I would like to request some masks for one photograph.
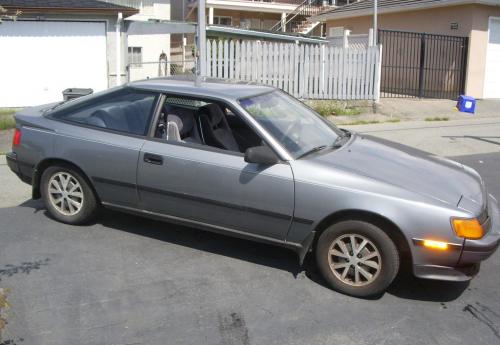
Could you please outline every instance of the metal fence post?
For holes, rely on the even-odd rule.
[[[462,43],[462,56],[461,67],[460,84],[460,88],[459,93],[461,94],[465,94],[466,92],[465,88],[466,88],[467,73],[468,67],[468,63],[469,43],[469,39],[468,37],[464,37]]]
[[[424,32],[421,36],[420,52],[420,56],[419,77],[419,91],[418,89],[419,98],[423,98],[424,94],[424,72],[425,64],[426,44],[426,35]]]

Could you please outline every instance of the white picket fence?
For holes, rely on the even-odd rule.
[[[247,81],[252,81],[277,87],[299,98],[310,99],[337,99],[341,100],[358,99],[378,100],[379,96],[380,70],[381,51],[379,46],[375,46],[358,49],[289,43],[264,42],[260,41],[214,40],[207,40],[207,76],[217,78],[226,78]]]

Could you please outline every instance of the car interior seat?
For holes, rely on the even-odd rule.
[[[174,114],[167,115],[166,129],[164,133],[164,139],[172,141],[182,141],[181,132],[184,128],[182,120],[176,115]]]
[[[226,118],[220,107],[216,103],[211,103],[199,108],[197,115],[199,120],[202,138],[207,145],[233,151],[240,152],[240,149],[229,126]]]

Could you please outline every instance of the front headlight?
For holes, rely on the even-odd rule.
[[[469,239],[481,239],[484,235],[484,230],[482,226],[476,218],[469,219],[459,218],[452,218],[451,220],[452,226],[457,236],[462,238]]]

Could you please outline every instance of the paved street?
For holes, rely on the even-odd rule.
[[[441,122],[410,121],[398,123],[389,123],[369,125],[345,126],[347,128],[363,133],[380,137],[415,147],[438,155],[450,157],[464,155],[469,155],[483,153],[500,152],[500,117],[494,118],[479,118]]]
[[[400,275],[386,294],[377,299],[365,300],[344,296],[327,288],[310,257],[302,268],[294,254],[284,249],[226,237],[113,212],[104,212],[94,225],[79,227],[64,225],[49,219],[39,201],[29,201],[29,187],[14,178],[0,158],[0,268],[0,288],[10,288],[7,298],[12,308],[5,313],[8,321],[2,340],[7,344],[220,344],[226,345],[312,344],[500,344],[500,298],[499,287],[500,255],[499,251],[483,265],[480,273],[469,285],[419,280],[405,274]],[[491,193],[500,199],[500,120],[479,119],[467,122],[386,124],[354,127],[359,131],[401,142],[455,159],[477,169],[483,176]]]

